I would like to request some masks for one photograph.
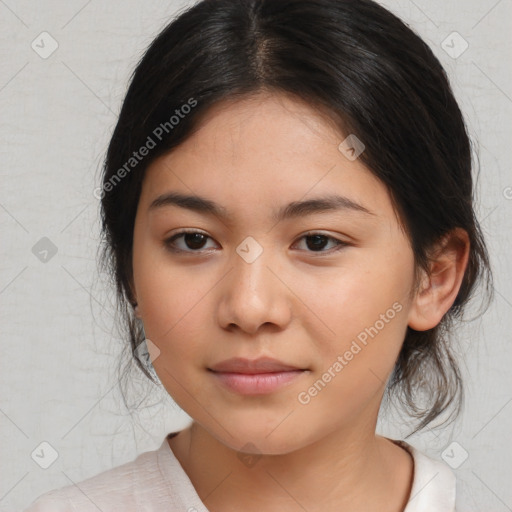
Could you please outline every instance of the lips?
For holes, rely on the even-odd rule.
[[[223,386],[236,393],[246,395],[259,395],[271,393],[284,386],[289,384],[308,370],[297,366],[287,364],[271,358],[260,358],[253,360],[238,358],[232,358],[214,365],[209,369],[215,379]]]
[[[259,374],[283,372],[301,370],[302,368],[286,364],[271,358],[260,358],[252,360],[241,358],[233,358],[221,362],[211,367],[210,369],[215,372],[250,374]]]

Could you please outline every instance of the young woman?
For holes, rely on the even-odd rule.
[[[455,505],[455,477],[448,467],[427,457],[409,444],[375,434],[378,414],[384,396],[398,399],[417,421],[412,430],[455,417],[461,404],[461,378],[446,335],[482,277],[490,279],[487,252],[474,214],[470,140],[444,70],[427,45],[395,16],[371,0],[204,0],[179,16],[155,39],[134,72],[106,157],[101,198],[106,261],[112,270],[135,361],[148,377],[156,379],[193,420],[189,428],[168,434],[158,450],[78,484],[48,493],[36,501],[28,511],[240,511],[453,512]],[[145,364],[140,350],[148,349],[151,362]]]

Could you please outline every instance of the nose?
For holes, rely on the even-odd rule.
[[[232,257],[231,270],[222,281],[219,287],[220,298],[217,312],[219,324],[225,329],[231,331],[240,330],[248,334],[254,334],[263,329],[278,331],[284,329],[289,323],[292,317],[291,306],[292,306],[291,293],[281,280],[277,277],[280,273],[275,261],[272,262],[268,251],[264,250],[262,254],[250,264],[237,254]]]

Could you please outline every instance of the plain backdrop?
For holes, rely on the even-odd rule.
[[[115,326],[112,289],[96,265],[99,236],[99,203],[93,193],[99,182],[101,164],[133,67],[155,35],[187,2],[155,0],[92,0],[48,1],[0,0],[0,215],[1,235],[0,286],[1,384],[0,419],[1,440],[0,511],[21,510],[43,492],[81,480],[133,459],[139,453],[159,447],[165,433],[182,428],[189,418],[154,388],[148,387],[151,396],[138,410],[125,408],[118,384],[117,365],[123,345]],[[463,414],[452,427],[439,431],[428,429],[407,440],[434,458],[450,458],[459,482],[459,502],[463,510],[512,511],[511,462],[512,392],[510,378],[512,327],[511,233],[512,229],[511,118],[512,107],[511,44],[512,1],[388,0],[385,5],[410,25],[427,41],[446,69],[477,146],[481,170],[477,188],[478,215],[490,249],[495,277],[495,300],[483,318],[466,322],[459,330],[459,341],[468,396]],[[381,432],[400,439],[405,427],[392,418],[381,423]]]

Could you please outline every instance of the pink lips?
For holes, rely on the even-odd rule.
[[[222,384],[231,390],[240,394],[251,395],[257,395],[270,393],[288,384],[307,370],[294,366],[288,365],[274,359],[268,358],[261,358],[254,360],[239,358],[232,358],[215,365],[209,369],[217,380]]]

